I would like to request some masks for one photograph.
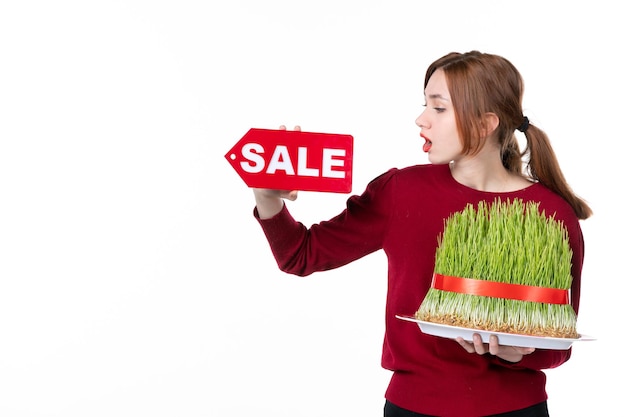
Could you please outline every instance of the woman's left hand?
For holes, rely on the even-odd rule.
[[[531,353],[535,351],[535,348],[529,347],[504,346],[499,344],[498,337],[495,335],[490,335],[489,343],[483,343],[481,336],[479,334],[475,333],[471,342],[458,337],[456,340],[467,352],[482,355],[486,353],[489,353],[506,361],[514,363],[519,362],[523,356]]]

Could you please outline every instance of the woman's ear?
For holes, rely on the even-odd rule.
[[[483,115],[481,124],[482,132],[483,137],[487,137],[495,131],[499,125],[499,117],[495,113],[489,112]]]

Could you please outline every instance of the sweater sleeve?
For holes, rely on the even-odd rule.
[[[390,211],[388,207],[391,199],[394,169],[378,177],[368,184],[363,194],[351,196],[347,201],[346,207],[340,214],[329,220],[314,224],[309,228],[294,219],[285,205],[279,213],[270,219],[259,219],[256,207],[253,213],[263,230],[279,267],[282,271],[299,276],[306,276],[318,271],[333,269],[344,265],[382,248],[385,234],[385,227]]]
[[[512,369],[524,369],[539,370],[556,368],[567,361],[571,356],[571,348],[567,350],[552,350],[538,349],[534,352],[523,357],[521,361],[514,363],[506,361],[494,356],[492,358],[493,363]]]

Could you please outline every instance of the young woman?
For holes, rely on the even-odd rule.
[[[466,53],[450,53],[432,63],[426,72],[424,88],[425,110],[416,120],[430,164],[390,170],[370,182],[362,195],[349,197],[345,210],[332,219],[307,227],[292,218],[283,200],[295,200],[298,193],[255,188],[255,214],[267,238],[280,269],[299,276],[339,267],[380,249],[388,256],[388,288],[382,366],[393,372],[386,394],[385,416],[431,416],[464,417],[498,415],[513,416],[548,416],[545,369],[557,367],[569,359],[572,350],[547,350],[499,345],[497,337],[484,344],[477,334],[472,343],[423,334],[415,324],[398,320],[394,315],[414,313],[430,287],[433,274],[437,237],[442,233],[445,218],[471,204],[510,199],[538,202],[548,216],[553,216],[566,227],[573,253],[571,299],[574,310],[578,312],[580,282],[584,251],[584,244],[579,221],[592,215],[589,206],[573,193],[563,176],[546,134],[527,120],[522,111],[523,80],[515,67],[503,57],[473,51]],[[523,153],[513,133],[517,129],[526,136],[527,146]]]

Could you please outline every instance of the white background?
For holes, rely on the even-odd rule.
[[[421,110],[423,73],[430,62],[448,52],[476,49],[506,56],[521,70],[527,85],[524,107],[531,121],[549,133],[569,183],[593,207],[596,215],[583,223],[587,246],[578,330],[599,340],[576,343],[571,361],[548,373],[551,416],[611,415],[624,404],[622,384],[605,378],[624,375],[624,215],[619,200],[624,189],[623,66],[624,25],[616,2],[354,0],[126,1],[3,1],[0,6],[0,416],[382,416],[383,395],[390,375],[380,367],[387,260],[380,252],[335,271],[299,278],[280,273],[252,213],[253,196],[223,156],[248,129],[301,124],[304,130],[348,134],[355,136],[353,193],[361,193],[368,181],[387,169],[427,162],[414,120]],[[289,208],[305,224],[329,218],[344,208],[346,194],[303,193]]]

